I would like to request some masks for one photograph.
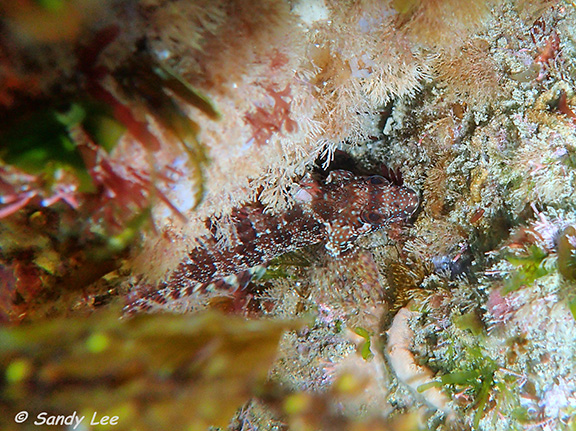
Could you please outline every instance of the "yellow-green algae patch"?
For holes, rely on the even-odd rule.
[[[0,421],[3,430],[22,430],[21,426],[12,420],[19,411],[29,411],[29,423],[42,412],[57,415],[70,415],[76,412],[88,422],[96,411],[99,416],[119,416],[117,426],[103,425],[94,429],[134,430],[181,429],[206,429],[210,426],[226,426],[237,409],[245,403],[264,382],[276,352],[279,339],[285,330],[297,328],[299,324],[294,321],[248,321],[243,318],[207,313],[192,316],[172,315],[150,315],[119,321],[117,312],[109,311],[85,318],[63,319],[0,330],[0,372],[5,383],[0,391]]]

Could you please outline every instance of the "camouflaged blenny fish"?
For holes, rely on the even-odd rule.
[[[251,268],[265,264],[275,257],[306,246],[323,243],[330,254],[336,257],[350,249],[357,238],[397,221],[406,220],[411,217],[418,207],[419,199],[416,192],[406,187],[394,183],[379,175],[359,176],[349,171],[335,170],[323,181],[316,180],[309,174],[302,179],[294,195],[295,205],[283,214],[273,215],[264,211],[264,206],[257,204],[249,205],[233,211],[230,218],[233,224],[231,245],[225,248],[218,241],[216,228],[211,229],[212,234],[199,239],[198,244],[160,286],[149,292],[142,294],[137,293],[125,310],[130,313],[138,311],[167,310],[183,312],[189,308],[187,301],[196,292],[206,292],[224,288],[241,288],[246,286],[252,277]],[[208,222],[208,227],[214,227],[215,223]]]

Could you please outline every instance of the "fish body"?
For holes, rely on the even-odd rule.
[[[239,288],[246,286],[252,277],[254,267],[264,265],[277,256],[311,245],[323,243],[330,254],[337,257],[351,248],[358,237],[375,231],[397,221],[409,219],[419,206],[418,194],[411,189],[394,183],[379,175],[361,176],[345,170],[334,170],[323,180],[316,180],[309,173],[301,180],[294,195],[294,206],[280,215],[269,214],[261,204],[252,204],[233,210],[229,219],[232,224],[229,245],[223,247],[218,240],[217,223],[207,222],[212,234],[200,238],[197,245],[159,287],[143,295],[138,295],[126,308],[126,312],[145,311],[160,309],[176,311],[187,311],[187,302],[194,293],[228,287]]]

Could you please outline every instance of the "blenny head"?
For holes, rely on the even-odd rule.
[[[363,178],[366,184],[366,191],[367,199],[363,210],[360,214],[360,217],[363,222],[376,227],[387,225],[395,221],[409,219],[415,212],[419,205],[419,198],[417,193],[412,189],[399,185],[393,184],[384,177],[377,175],[366,177]],[[360,196],[359,203],[364,201]]]
[[[365,176],[360,176],[346,170],[335,170],[330,173],[324,182],[318,182],[307,175],[300,184],[301,188],[295,198],[303,197],[317,217],[323,221],[326,227],[328,236],[328,242],[326,246],[332,254],[337,255],[351,247],[354,240],[359,236],[389,225],[395,221],[406,220],[412,216],[419,206],[419,196],[414,190],[394,183],[379,175]]]

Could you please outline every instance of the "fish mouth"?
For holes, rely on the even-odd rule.
[[[408,211],[407,209],[408,217],[410,217],[419,209],[421,202],[420,196],[414,191],[413,190],[414,196],[414,202],[411,206],[410,204]]]
[[[406,187],[406,191],[410,194],[407,204],[405,203],[402,208],[397,211],[392,217],[397,220],[400,219],[407,220],[413,217],[413,215],[417,212],[420,207],[421,201],[419,194],[415,191]]]
[[[405,219],[409,219],[413,217],[415,213],[419,210],[422,200],[418,193],[412,189],[408,189],[411,193],[413,198],[413,202],[410,203],[405,210]]]

